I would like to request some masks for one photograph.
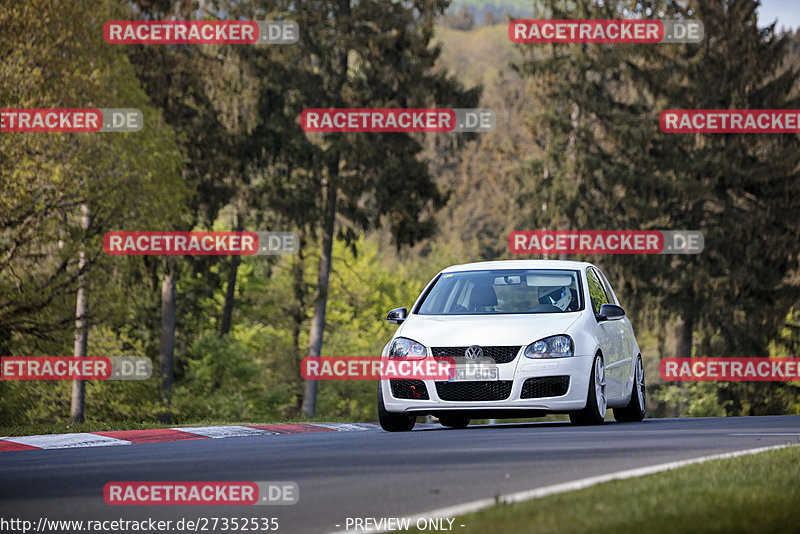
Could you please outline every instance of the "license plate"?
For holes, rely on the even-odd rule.
[[[499,371],[497,367],[477,366],[470,367],[456,368],[454,377],[450,381],[460,382],[469,381],[486,381],[499,380]]]

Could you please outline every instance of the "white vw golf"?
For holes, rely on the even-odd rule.
[[[434,414],[445,427],[465,428],[471,419],[536,417],[552,413],[568,413],[573,424],[601,424],[609,407],[617,421],[642,421],[645,413],[645,383],[641,354],[630,322],[603,273],[591,263],[548,260],[517,260],[473,263],[445,268],[428,284],[411,309],[397,308],[388,313],[387,321],[400,326],[381,354],[387,359],[451,357],[456,367],[449,380],[380,380],[378,392],[378,408],[381,427],[388,431],[411,431],[418,415]]]

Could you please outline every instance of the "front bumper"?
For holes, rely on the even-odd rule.
[[[436,383],[431,380],[424,380],[429,399],[415,399],[395,398],[392,393],[388,379],[380,382],[386,411],[398,413],[417,413],[421,414],[448,411],[540,411],[554,413],[564,413],[579,410],[586,406],[587,396],[593,361],[593,356],[578,356],[548,360],[532,360],[520,355],[513,361],[506,364],[497,364],[500,381],[514,381],[509,396],[502,400],[481,401],[464,400],[452,401],[442,400],[437,392]],[[566,394],[555,397],[521,398],[524,381],[529,378],[553,376],[568,376],[570,380]]]

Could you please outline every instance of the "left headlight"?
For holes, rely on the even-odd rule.
[[[427,350],[425,346],[408,338],[398,337],[393,342],[390,348],[389,355],[391,357],[399,357],[422,358],[427,357]]]
[[[574,356],[574,345],[573,341],[569,336],[563,335],[558,335],[539,340],[527,346],[523,354],[528,358],[561,358]]]

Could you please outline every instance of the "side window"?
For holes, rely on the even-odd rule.
[[[587,281],[593,309],[595,314],[599,314],[600,306],[603,304],[610,303],[598,275],[593,268],[589,268],[587,271]]]
[[[614,299],[611,298],[614,296],[609,282],[604,273],[597,271],[598,274],[608,300],[608,303],[615,304]]]

